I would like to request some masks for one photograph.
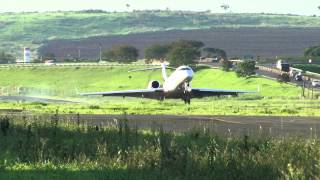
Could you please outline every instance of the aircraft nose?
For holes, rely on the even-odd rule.
[[[187,81],[191,81],[193,77],[193,72],[191,71],[186,71],[185,78]]]

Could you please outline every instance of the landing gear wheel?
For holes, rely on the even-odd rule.
[[[191,100],[190,93],[186,91],[184,93],[184,99],[183,99],[185,103],[186,104],[190,104],[191,102]]]
[[[190,104],[191,103],[191,99],[189,98],[187,99],[186,100],[186,104]]]
[[[184,90],[184,99],[183,99],[185,103],[186,104],[190,104],[191,102],[191,95],[189,90],[190,86],[190,84],[189,83],[185,83]]]
[[[161,102],[163,102],[165,98],[163,97],[159,97],[158,101],[159,100]]]

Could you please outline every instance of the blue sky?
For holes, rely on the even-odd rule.
[[[305,15],[311,15],[315,14],[320,15],[320,10],[316,9],[320,4],[320,0],[0,0],[0,12],[38,11],[45,11],[68,10],[98,9],[100,9],[111,11],[123,11],[137,9],[141,10],[144,9],[164,9],[168,8],[172,10],[182,10],[201,11],[210,10],[213,12],[225,12],[219,7],[223,4],[227,4],[231,7],[228,11],[240,13],[247,13],[245,12],[258,13],[262,12],[269,13],[275,13],[288,14],[286,13]],[[130,4],[130,8],[126,8],[126,4]]]

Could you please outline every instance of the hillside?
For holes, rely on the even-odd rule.
[[[77,91],[84,92],[107,91],[133,89],[145,89],[150,80],[158,80],[162,82],[161,74],[160,71],[128,73],[129,67],[111,67],[107,68],[97,67],[41,67],[35,67],[33,68],[16,68],[0,69],[0,77],[7,77],[0,79],[0,87],[4,87],[10,90],[20,87],[36,88],[30,92],[30,95],[39,95],[38,93],[42,93],[41,95],[72,96],[76,95]],[[258,77],[246,79],[247,78],[237,78],[234,72],[226,72],[216,69],[204,69],[197,72],[192,83],[193,87],[227,89],[237,89],[255,91],[260,88],[262,96],[283,97],[299,97],[301,89],[292,85],[277,83],[279,82]]]
[[[71,12],[21,13],[1,13],[0,20],[0,48],[10,52],[21,58],[20,50],[25,46],[31,47],[34,51],[49,40],[56,39],[74,39],[91,37],[96,36],[103,36],[127,34],[140,32],[161,31],[176,29],[182,30],[191,29],[201,29],[225,27],[233,27],[231,28],[245,27],[320,27],[320,18],[316,17],[285,15],[261,14],[215,14],[207,12],[200,13],[196,12],[166,11],[152,11],[124,12],[120,13],[116,12],[111,13],[107,12]]]

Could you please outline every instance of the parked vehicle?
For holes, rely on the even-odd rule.
[[[320,87],[320,80],[312,80],[312,86],[315,87]]]
[[[295,75],[295,80],[298,81],[302,81],[302,77],[301,73],[299,73]]]

